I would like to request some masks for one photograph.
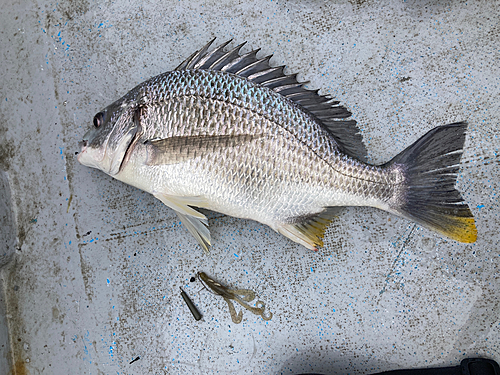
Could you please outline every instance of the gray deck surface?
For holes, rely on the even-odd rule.
[[[53,1],[6,1],[0,14],[0,169],[8,174],[19,242],[12,262],[2,270],[3,295],[0,301],[0,368],[16,374],[270,374],[312,372],[328,374],[364,374],[400,368],[455,365],[466,357],[488,357],[500,362],[499,182],[500,54],[499,2],[417,1],[254,1]],[[287,64],[287,72],[300,72],[299,78],[340,100],[358,121],[373,163],[386,162],[434,126],[464,120],[470,123],[458,186],[475,215],[479,240],[471,246],[447,240],[415,224],[375,209],[347,207],[328,229],[324,248],[315,253],[295,244],[262,224],[209,213],[214,246],[207,257],[172,212],[154,197],[77,163],[78,142],[91,124],[94,114],[146,79],[173,68],[215,36],[219,42],[234,38],[232,46],[248,40],[247,50],[260,47],[262,55],[273,54],[273,65]],[[231,321],[226,303],[188,280],[201,270],[229,286],[252,289],[274,315],[268,323],[245,310],[241,325]],[[180,285],[190,295],[204,317],[196,323],[180,296]],[[12,350],[5,340],[7,320]]]

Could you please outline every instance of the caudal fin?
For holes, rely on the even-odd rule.
[[[455,188],[455,184],[464,143],[467,125],[464,121],[434,128],[390,161],[386,166],[401,167],[404,171],[407,188],[402,197],[399,207],[393,207],[399,214],[428,228],[460,242],[469,243],[475,242],[477,237],[477,231],[472,213],[459,192]]]

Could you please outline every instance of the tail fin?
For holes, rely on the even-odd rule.
[[[471,243],[476,241],[477,233],[472,213],[459,192],[455,188],[455,184],[465,139],[466,123],[460,122],[434,128],[390,161],[387,166],[400,165],[404,170],[407,189],[401,198],[401,204],[394,208],[399,214],[428,228],[460,242]]]

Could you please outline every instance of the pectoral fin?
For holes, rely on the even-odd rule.
[[[216,136],[202,135],[174,137],[149,141],[145,143],[147,154],[146,164],[150,166],[157,165],[177,164],[204,154],[226,148],[235,147],[250,142],[255,139],[260,138],[260,134],[255,135],[245,134],[239,135],[224,135]]]
[[[202,197],[184,197],[168,195],[159,193],[153,195],[160,200],[166,205],[174,210],[177,214],[182,223],[195,238],[207,254],[208,250],[211,245],[211,239],[210,232],[208,228],[208,220],[205,215],[189,206],[202,207],[207,207],[207,201]]]

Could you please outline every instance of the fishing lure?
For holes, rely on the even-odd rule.
[[[240,311],[237,315],[234,305],[232,301],[235,301],[243,307],[256,315],[260,315],[263,320],[267,321],[271,319],[273,315],[270,311],[268,315],[265,315],[265,303],[259,300],[255,303],[256,307],[251,306],[246,302],[250,302],[255,299],[255,294],[252,290],[244,289],[231,289],[222,285],[210,278],[203,272],[198,272],[197,276],[204,285],[212,290],[214,294],[221,295],[228,305],[231,317],[234,323],[238,324],[242,321],[243,311]]]

